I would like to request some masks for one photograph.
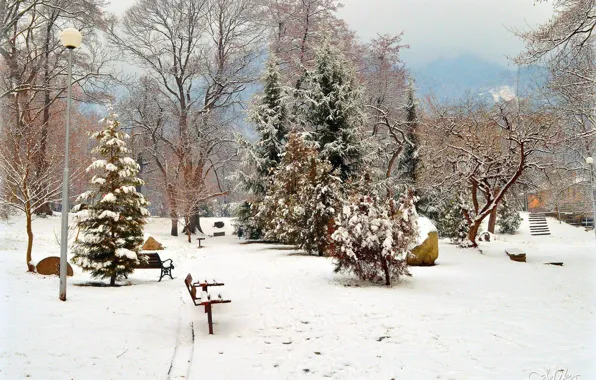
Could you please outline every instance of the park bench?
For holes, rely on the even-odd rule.
[[[197,238],[197,239],[199,243],[198,249],[199,248],[203,248],[202,244],[201,246],[201,241],[204,241],[205,239],[204,237],[201,237]]]
[[[158,253],[141,253],[138,255],[139,263],[136,267],[136,269],[161,269],[161,273],[160,278],[158,282],[165,276],[169,275],[173,279],[171,271],[174,269],[173,261],[171,259],[167,259],[162,261]]]
[[[208,315],[208,320],[209,334],[213,335],[212,308],[212,304],[230,303],[232,300],[225,300],[220,292],[216,297],[212,297],[209,292],[209,287],[218,286],[223,286],[224,284],[214,280],[210,281],[206,280],[193,283],[192,275],[189,273],[184,281],[195,306],[204,306],[205,311]],[[198,294],[197,289],[201,292]]]

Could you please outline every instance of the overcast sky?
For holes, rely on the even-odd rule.
[[[340,17],[346,20],[362,40],[370,39],[377,34],[404,32],[404,43],[409,44],[411,48],[403,54],[409,66],[418,66],[445,57],[451,57],[463,54],[473,54],[489,61],[507,65],[508,61],[506,57],[515,55],[523,49],[523,43],[507,29],[518,28],[526,30],[547,20],[552,14],[552,2],[534,4],[534,0],[341,0],[346,5],[340,12]],[[135,0],[113,0],[108,9],[113,12],[121,13]]]
[[[418,65],[443,57],[471,53],[488,60],[504,64],[509,63],[504,55],[515,55],[523,49],[523,43],[506,28],[518,28],[526,30],[546,21],[552,14],[552,2],[535,4],[533,0],[342,0],[345,5],[340,14],[362,38],[372,38],[378,33],[393,33],[404,32],[404,42],[410,45],[410,49],[403,54],[409,64]]]

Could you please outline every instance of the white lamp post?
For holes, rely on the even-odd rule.
[[[588,166],[590,174],[590,191],[592,199],[593,215],[593,227],[595,234],[595,238],[596,236],[596,198],[594,192],[595,192],[594,185],[594,161],[592,157],[586,157],[586,163],[590,166]]]
[[[60,286],[59,299],[66,302],[67,255],[68,243],[68,213],[69,209],[68,205],[69,157],[69,136],[70,120],[71,98],[72,72],[72,60],[73,50],[79,47],[82,41],[82,36],[80,32],[73,28],[67,28],[61,32],[60,36],[63,46],[68,49],[68,76],[67,99],[66,130],[65,147],[64,168],[62,194],[61,236],[60,274]]]

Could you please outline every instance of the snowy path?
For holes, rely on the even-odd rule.
[[[366,286],[347,286],[356,282],[332,274],[332,266],[327,259],[288,255],[289,251],[281,251],[264,246],[252,245],[242,250],[208,258],[209,268],[237,267],[226,286],[234,302],[215,311],[216,335],[210,338],[201,326],[198,332],[195,353],[203,360],[194,362],[191,379],[201,374],[223,379],[258,378],[260,373],[269,378],[298,378],[304,375],[338,379],[389,378],[426,379],[430,378],[481,379],[525,378],[533,371],[563,367],[584,375],[596,373],[590,361],[594,357],[594,295],[593,278],[582,262],[585,255],[579,255],[576,262],[569,261],[564,269],[541,264],[525,265],[509,261],[504,253],[483,255],[443,244],[440,265],[430,268],[414,268],[414,277],[391,289]],[[573,247],[566,247],[565,255],[575,255]],[[577,245],[577,249],[587,249],[590,245]],[[198,314],[197,328],[204,318]]]
[[[167,235],[167,221],[155,220],[148,231],[167,246],[162,257],[175,260],[174,279],[157,283],[158,271],[139,271],[130,278],[133,285],[114,289],[69,286],[69,300],[65,303],[57,302],[58,280],[24,273],[23,235],[18,225],[0,225],[0,379],[38,378],[43,379],[97,379],[261,379],[327,378],[340,379],[527,379],[532,372],[564,368],[586,380],[596,377],[595,287],[596,250],[590,233],[549,221],[553,235],[539,238],[529,236],[522,224],[521,234],[482,245],[484,255],[443,243],[437,267],[413,268],[413,277],[391,288],[369,286],[333,273],[330,259],[302,255],[288,247],[254,244],[241,246],[235,237],[207,238],[204,250]],[[214,306],[215,335],[208,336],[206,314],[191,302],[182,280],[189,271],[196,278],[216,278],[227,283],[221,290],[233,303]],[[47,227],[36,242],[35,260],[58,251],[52,231],[60,222],[52,219],[35,221]],[[528,264],[511,262],[502,250],[513,245],[528,252]],[[70,283],[83,282],[88,279],[75,268],[75,276]],[[562,268],[542,264],[555,259],[566,262]]]
[[[168,380],[172,380],[185,379],[189,378],[189,374],[192,363],[194,352],[194,341],[195,335],[193,322],[189,320],[187,311],[188,303],[184,302],[180,307],[176,337],[176,343],[168,372]]]

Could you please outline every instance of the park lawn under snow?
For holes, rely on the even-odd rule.
[[[19,217],[0,225],[0,379],[257,379],[319,378],[354,379],[527,379],[533,371],[565,369],[583,379],[596,378],[595,276],[596,250],[594,234],[548,219],[553,236],[530,237],[526,217],[516,236],[498,236],[499,241],[481,244],[482,253],[441,242],[438,266],[412,269],[413,276],[390,288],[364,284],[346,275],[334,274],[331,259],[307,256],[288,247],[257,244],[242,245],[232,236],[205,239],[203,250],[179,237],[168,236],[169,220],[155,218],[146,229],[167,247],[160,255],[174,260],[174,281],[167,278],[158,283],[159,270],[138,270],[129,279],[130,286],[107,288],[76,286],[91,280],[76,267],[69,281],[67,302],[58,301],[59,278],[26,273],[24,222]],[[193,305],[182,281],[189,271],[196,279],[215,278],[227,284],[220,290],[233,303],[214,306],[215,335],[209,337],[204,310]],[[60,217],[35,220],[34,260],[60,253],[54,233],[59,234]],[[528,253],[528,263],[511,262],[502,250],[507,247],[517,247]],[[202,219],[203,226],[210,234],[214,219]],[[564,261],[564,267],[544,265],[546,261]]]

